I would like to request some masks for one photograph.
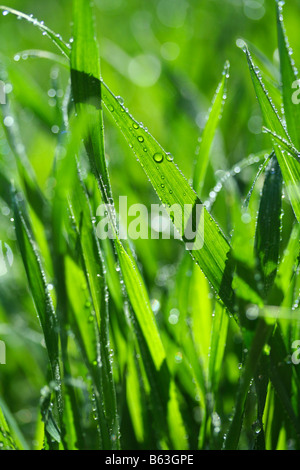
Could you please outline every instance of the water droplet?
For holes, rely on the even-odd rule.
[[[154,161],[157,163],[161,163],[163,161],[164,157],[162,153],[158,152],[157,154],[156,152],[153,156]]]
[[[119,103],[123,105],[124,103],[124,99],[120,96],[116,96],[116,100],[117,99]]]
[[[144,142],[144,138],[142,136],[138,136],[137,139],[140,143]]]
[[[175,362],[177,363],[181,363],[183,358],[182,354],[181,352],[177,352],[175,355]]]
[[[10,12],[6,10],[5,9],[2,13],[3,16],[7,16],[9,13]]]
[[[173,155],[170,153],[166,153],[166,157],[167,161],[172,162],[174,159]]]
[[[257,421],[256,421],[253,426],[254,431],[257,435],[258,434],[261,432],[261,426],[259,422]]]
[[[137,130],[137,128],[138,130],[140,126],[136,123],[134,122],[132,125],[133,128]]]
[[[6,116],[4,119],[3,124],[4,122],[5,127],[12,127],[14,123],[14,118],[11,116]]]
[[[114,108],[113,105],[109,104],[108,107],[109,111],[114,112]]]
[[[0,242],[0,276],[5,275],[8,271],[8,269],[12,266],[13,262],[13,254],[11,248],[5,243],[1,241]]]

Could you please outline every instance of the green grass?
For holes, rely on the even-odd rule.
[[[143,83],[155,70],[155,57],[147,75],[136,66],[109,27],[106,41],[98,24],[98,9],[105,12],[106,2],[72,1],[72,39],[68,42],[36,17],[2,5],[1,27],[8,21],[33,34],[21,53],[7,29],[8,51],[1,51],[0,79],[13,85],[6,102],[1,107],[3,126],[0,151],[0,177],[1,239],[13,249],[14,263],[0,280],[0,334],[7,346],[7,365],[1,365],[0,406],[0,447],[6,449],[103,449],[201,450],[226,449],[300,449],[299,391],[300,370],[295,357],[295,341],[300,340],[299,305],[300,288],[299,267],[300,175],[299,107],[291,100],[297,75],[283,22],[281,2],[272,2],[272,29],[277,55],[272,61],[252,40],[261,36],[257,25],[254,36],[237,42],[244,52],[228,42],[242,60],[229,51],[217,70],[201,65],[199,70],[208,77],[193,76],[191,56],[196,52],[197,36],[192,35],[179,74],[164,60],[158,85],[148,92]],[[125,239],[119,231],[119,196],[127,196],[129,204],[161,204],[181,238]],[[145,26],[152,13],[151,4],[146,12],[133,7],[134,32],[146,57],[156,42],[139,30],[139,21]],[[195,227],[196,246],[188,245],[181,216],[184,211],[190,221],[198,204],[202,207],[200,224]],[[98,205],[106,203],[110,231],[115,235],[111,240],[99,238]],[[237,63],[243,68],[248,95],[243,97],[229,83],[240,75]],[[178,16],[165,17],[166,0],[160,0],[156,14],[165,21],[179,21],[182,12],[177,4]],[[197,85],[210,83],[211,76],[213,83],[206,92],[212,99],[211,106],[199,98]],[[36,72],[50,68],[50,82],[42,83]],[[225,4],[224,25],[230,25],[233,5]],[[207,20],[210,8],[200,10],[193,4],[194,11]],[[122,63],[127,62],[132,87],[128,85]],[[167,44],[180,42],[173,29],[174,41],[161,38]],[[118,24],[112,9],[108,23]],[[7,253],[1,251],[0,261],[9,259]],[[254,110],[250,127],[249,102]],[[271,25],[265,22],[267,36]]]

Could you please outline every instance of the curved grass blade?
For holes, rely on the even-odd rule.
[[[251,197],[256,184],[259,178],[269,162],[270,158],[273,156],[271,155],[275,156],[275,154],[276,153],[272,152],[273,153],[265,158],[265,160],[263,164],[262,163],[256,175],[249,191],[243,203],[243,207],[246,209],[248,208]]]
[[[273,104],[271,99],[264,85],[258,69],[254,64],[250,53],[247,47],[245,45],[244,51],[246,55],[251,76],[259,104],[261,108],[264,120],[265,120],[266,126],[268,128],[286,141],[291,143],[291,140],[279,116],[278,112]]]
[[[279,117],[278,113],[273,104],[267,92],[257,69],[254,65],[250,54],[247,48],[244,49],[246,53],[251,76],[256,94],[266,126],[269,129],[279,137],[293,146],[290,138]],[[299,183],[300,179],[300,163],[279,146],[272,136],[274,150],[280,166],[283,178],[289,198],[296,217],[300,222],[300,187]]]
[[[25,58],[23,59],[34,58],[45,59],[56,63],[68,69],[69,69],[69,62],[67,58],[49,51],[38,49],[26,49],[28,50],[23,50],[16,53],[15,56],[15,60],[20,57],[20,59]]]
[[[150,306],[150,302],[146,300],[147,293],[145,287],[136,267],[134,260],[128,255],[121,244],[117,242],[116,244],[118,253],[123,270],[124,279],[129,295],[130,300],[133,304],[136,315],[143,333],[147,339],[147,344],[150,350],[155,353],[152,358],[156,367],[160,367],[165,357],[165,353],[155,325],[153,322],[153,313]],[[73,61],[75,68],[75,78],[73,77],[73,83],[75,79],[75,94],[78,93],[77,102],[80,104],[82,98],[84,102],[89,108],[92,114],[96,112],[94,108],[86,103],[90,97],[96,96],[96,111],[98,111],[101,83],[97,77],[89,76],[90,71],[92,66],[85,61],[85,52],[78,43],[78,50],[75,43]],[[78,1],[75,7],[75,14],[77,21],[77,25],[74,32],[77,37],[90,33],[86,28],[87,23],[91,27],[92,18],[89,4]],[[64,49],[65,55],[69,55],[68,46],[62,47],[60,38],[55,35],[52,38],[57,46]],[[101,191],[105,200],[108,201],[109,184],[102,186],[102,181],[100,176]],[[93,155],[93,150],[88,141],[88,147],[91,157],[91,162],[93,165],[93,158],[98,158],[98,155]],[[95,63],[98,57],[91,57],[94,63],[93,73],[98,74]],[[92,45],[92,50],[95,51],[94,35],[89,35]],[[85,94],[86,78],[90,86],[89,93]],[[84,10],[87,14],[87,19],[81,18],[79,14]],[[99,150],[99,139],[95,149]],[[94,95],[95,89],[98,92]],[[83,71],[79,69],[87,68]],[[100,174],[95,175],[99,178]]]
[[[227,81],[229,77],[229,62],[227,61],[224,67],[222,79],[218,86],[210,109],[208,118],[202,134],[198,152],[198,156],[194,170],[193,186],[197,193],[201,196],[201,191],[203,187],[209,161],[209,154],[210,150],[222,112],[226,95]]]
[[[277,12],[277,23],[278,45],[280,64],[282,94],[284,110],[284,114],[288,131],[291,138],[294,144],[297,148],[300,148],[300,111],[299,104],[293,102],[293,90],[295,82],[298,80],[298,73],[293,62],[292,55],[292,51],[289,45],[283,21],[283,4],[281,0],[276,0]]]
[[[229,257],[230,246],[220,228],[202,204],[200,200],[173,160],[173,156],[165,151],[146,129],[133,118],[103,82],[104,89],[102,97],[105,105],[123,134],[126,140],[136,156],[153,186],[158,196],[164,205],[181,237],[187,242],[187,248],[192,247],[191,252],[192,256],[198,264],[216,291],[228,308],[232,308],[233,294],[231,286],[231,269]],[[194,229],[194,238],[187,240],[185,233],[189,223],[195,220],[195,213],[198,209],[200,213],[200,222]]]
[[[182,225],[181,216],[185,204],[193,208],[202,204],[200,200],[180,171],[172,161],[172,157],[164,151],[151,135],[147,132],[133,119],[110,91],[106,85],[102,82],[107,91],[101,97],[104,103],[112,114],[129,144],[134,150],[152,183],[159,197],[165,205],[172,206],[177,205],[174,218],[177,222],[177,230],[182,234]],[[204,209],[203,214],[206,236],[203,242],[203,234],[198,234],[200,238],[200,244],[204,243],[202,250],[194,250],[192,254],[214,288],[228,308],[232,310],[233,296],[233,291],[231,287],[232,273],[231,261],[228,259],[230,248],[226,238],[208,212]],[[68,47],[54,32],[50,37],[68,58],[70,55]],[[156,172],[157,165],[153,158],[156,153],[158,159],[166,161],[171,160],[167,172]],[[86,20],[78,18],[79,23],[83,29],[77,31],[79,35],[83,33]],[[97,77],[88,79],[93,90],[99,89],[98,84],[93,84]],[[170,180],[168,190],[164,183],[159,183],[160,179]],[[79,15],[80,9],[86,7],[78,4],[75,14]],[[88,24],[92,25],[91,12],[88,12]],[[31,21],[43,30],[43,26],[40,22],[35,23]],[[83,76],[79,73],[80,78],[78,82],[83,83]],[[84,58],[72,59],[78,61],[84,62]],[[31,20],[27,15],[23,15],[26,19]],[[132,144],[138,142],[138,148]],[[101,192],[105,194],[105,188],[102,188]],[[84,52],[79,50],[78,55]],[[84,101],[88,100],[85,94]],[[10,11],[17,15],[16,11]],[[165,168],[165,164],[159,167]],[[190,216],[192,211],[190,208]]]
[[[276,133],[265,127],[263,127],[263,131],[266,133],[270,134],[272,137],[281,148],[292,156],[300,163],[300,155],[298,151],[292,144],[276,134]]]
[[[12,8],[6,6],[0,5],[0,10],[2,10],[12,14],[21,19],[25,19],[27,21],[40,29],[44,35],[47,35],[55,44],[66,57],[69,57],[70,50],[68,46],[64,43],[60,35],[57,34],[47,27],[44,23],[39,21],[31,15],[28,15],[22,12]]]

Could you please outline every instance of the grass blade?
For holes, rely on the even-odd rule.
[[[110,196],[110,186],[105,157],[104,144],[103,121],[101,97],[100,72],[100,59],[97,40],[96,41],[93,13],[92,6],[92,2],[83,0],[75,0],[73,3],[74,7],[73,12],[73,40],[70,61],[72,90],[77,112],[85,114],[89,116],[89,134],[85,141],[85,145],[91,166],[97,179],[104,188],[102,196],[106,193]]]
[[[250,382],[254,375],[263,349],[273,329],[273,325],[270,325],[261,320],[257,326],[256,333],[246,360],[240,383],[233,419],[232,421],[224,443],[224,450],[236,450],[238,445],[242,424],[245,407],[245,404],[249,388]]]
[[[284,127],[276,110],[266,90],[258,71],[255,67],[248,49],[245,49],[251,76],[256,94],[266,126],[270,130],[286,142],[293,145],[287,131]],[[300,163],[295,160],[294,158],[279,147],[276,141],[273,140],[274,150],[280,166],[283,178],[289,198],[296,217],[300,222],[300,187],[299,183],[300,179]]]
[[[196,241],[194,247],[203,246],[190,252],[226,306],[232,309],[232,299],[231,278],[229,256],[230,247],[220,228],[203,206],[197,195],[174,162],[173,157],[164,150],[145,128],[141,126],[128,112],[103,82],[105,89],[103,93],[103,101],[139,161],[152,184],[158,196],[164,205],[180,235],[184,235],[185,227],[182,226],[182,215],[185,214],[188,221],[193,217],[193,211],[196,207],[201,208],[201,222],[197,228],[195,237]]]
[[[11,434],[10,429],[5,418],[1,408],[0,406],[0,450],[17,450],[17,447]]]
[[[39,21],[31,15],[28,15],[20,11],[6,6],[0,5],[0,10],[5,11],[14,15],[18,18],[24,19],[41,30],[41,32],[48,36],[54,43],[59,49],[64,56],[69,57],[70,50],[68,46],[65,44],[60,35],[59,35],[54,32],[43,23]]]
[[[292,51],[289,45],[283,21],[283,6],[281,0],[276,0],[277,12],[277,24],[278,46],[280,61],[281,82],[283,103],[284,109],[284,114],[288,131],[291,138],[297,148],[300,148],[300,110],[299,105],[293,103],[292,96],[293,85],[298,78],[298,73],[293,63],[291,55]]]
[[[276,275],[279,258],[279,250],[281,234],[281,219],[282,197],[282,177],[280,168],[276,158],[274,156],[267,167],[264,185],[260,202],[259,212],[257,222],[255,241],[255,248],[259,271],[262,277],[264,295],[267,295],[273,284]]]
[[[36,249],[32,236],[28,227],[28,217],[21,206],[18,195],[14,193],[13,198],[14,216],[17,239],[22,257],[30,289],[43,331],[51,368],[57,404],[57,408],[61,423],[63,409],[63,405],[61,393],[61,376],[59,360],[58,338],[57,329],[57,321],[52,300],[47,287],[46,277],[42,267],[41,261]]]
[[[201,191],[203,187],[206,173],[209,161],[209,154],[210,150],[222,112],[226,95],[227,81],[229,77],[229,62],[226,62],[223,72],[223,76],[221,81],[218,86],[211,106],[206,124],[202,134],[199,148],[199,152],[194,171],[193,186],[197,193],[201,196]]]

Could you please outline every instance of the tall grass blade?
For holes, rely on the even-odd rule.
[[[227,81],[229,77],[229,62],[226,62],[223,72],[223,76],[221,81],[218,86],[211,106],[206,124],[202,133],[199,147],[198,156],[194,170],[193,183],[194,188],[201,198],[201,190],[203,187],[206,173],[209,161],[209,154],[220,118],[221,118],[223,108],[226,95]]]
[[[247,356],[240,381],[239,389],[235,407],[234,415],[224,442],[224,450],[236,450],[238,446],[245,409],[245,405],[250,383],[254,375],[260,358],[264,347],[274,327],[271,325],[264,322],[264,320],[261,320],[257,326],[254,338],[249,352]]]
[[[251,76],[256,94],[262,113],[266,127],[285,141],[293,145],[287,131],[283,125],[277,112],[267,92],[257,69],[254,65],[248,49],[245,49]],[[300,163],[298,162],[282,148],[278,146],[277,142],[273,140],[274,150],[280,166],[283,178],[289,198],[296,217],[300,222],[300,188],[299,184],[300,178]]]
[[[284,114],[289,135],[297,148],[300,148],[300,110],[299,105],[293,102],[293,88],[295,83],[298,79],[298,74],[292,58],[292,51],[289,45],[283,21],[283,5],[280,0],[276,0],[277,12],[277,23],[278,45],[280,64],[282,94],[284,110]]]
[[[61,424],[62,421],[63,403],[61,393],[61,377],[57,325],[57,319],[51,297],[48,290],[46,278],[39,255],[36,248],[28,223],[28,216],[25,212],[20,201],[20,194],[14,193],[13,196],[14,218],[17,239],[22,257],[30,289],[39,318],[43,332],[50,363],[55,392],[58,415]]]
[[[257,222],[255,242],[255,248],[258,264],[258,269],[262,277],[264,295],[267,295],[273,284],[276,275],[279,259],[281,231],[282,190],[282,177],[280,168],[276,158],[274,156],[267,167],[264,185],[260,202],[259,212]]]
[[[103,121],[101,97],[100,72],[100,59],[97,40],[95,34],[94,20],[92,6],[92,2],[83,0],[75,0],[73,3],[73,41],[70,59],[71,73],[72,92],[78,114],[84,113],[89,116],[89,134],[85,140],[85,145],[91,165],[97,179],[105,189],[104,196],[105,192],[110,196],[110,186],[105,157],[104,144]]]

